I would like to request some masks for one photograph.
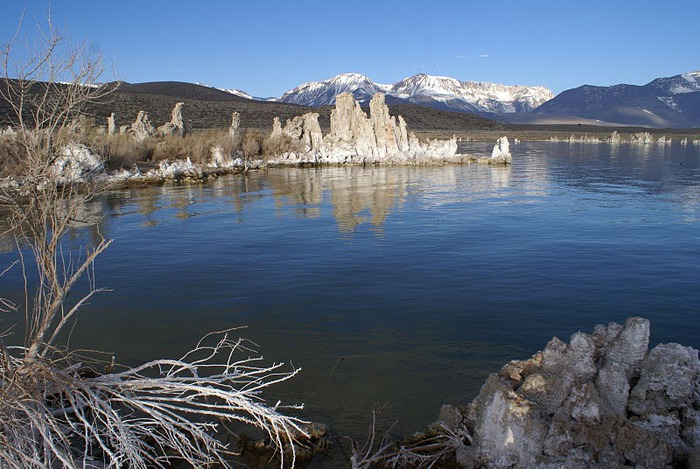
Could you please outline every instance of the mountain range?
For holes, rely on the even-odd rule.
[[[634,125],[654,127],[687,128],[700,127],[700,70],[664,78],[658,78],[642,86],[623,84],[606,87],[585,85],[577,88],[564,91],[551,100],[544,103],[532,112],[533,122],[539,117],[563,117],[571,116],[627,125]]]
[[[323,81],[305,83],[285,93],[274,101],[311,106],[320,106],[333,104],[337,95],[344,92],[351,92],[359,102],[366,103],[376,92],[384,92],[387,97],[387,102],[416,104],[446,110],[477,113],[482,112],[505,113],[528,112],[555,96],[545,87],[511,86],[486,82],[464,82],[453,78],[420,74],[406,78],[391,85],[377,83],[363,75],[355,73],[345,73]]]
[[[363,75],[355,73],[341,74],[326,80],[304,83],[276,98],[256,98],[252,99],[314,107],[333,105],[337,94],[351,92],[360,103],[367,103],[376,92],[385,93],[387,104],[411,104],[443,110],[473,113],[504,122],[517,123],[574,123],[578,122],[620,125],[681,128],[700,127],[700,72],[690,72],[669,77],[658,78],[645,85],[583,86],[565,91],[556,96],[547,88],[539,86],[511,86],[486,82],[461,81],[453,78],[420,74],[409,77],[390,85],[377,83]],[[247,93],[234,89],[221,90],[240,97],[251,98]]]

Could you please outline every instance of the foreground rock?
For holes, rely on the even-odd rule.
[[[439,421],[453,432],[467,433],[471,441],[456,451],[455,460],[462,467],[516,468],[641,467],[647,468],[684,467],[698,456],[700,445],[700,363],[697,350],[676,344],[661,344],[649,351],[649,322],[641,318],[630,318],[622,325],[597,326],[592,334],[575,333],[568,344],[554,337],[545,349],[528,360],[511,362],[489,378],[476,398],[466,407],[443,406]]]

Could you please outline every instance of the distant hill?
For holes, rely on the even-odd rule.
[[[135,84],[123,83],[111,94],[106,102],[90,107],[89,112],[99,121],[103,121],[111,112],[115,113],[117,126],[133,123],[139,110],[147,112],[153,125],[161,125],[169,120],[172,109],[177,102],[184,102],[183,115],[192,125],[194,129],[225,128],[230,125],[232,112],[240,112],[242,126],[260,128],[271,127],[273,118],[277,116],[284,120],[313,110],[311,108],[290,104],[255,101],[241,97],[225,91],[201,85],[181,82],[149,82]]]
[[[657,127],[684,128],[700,127],[700,72],[692,72],[670,77],[656,79],[643,86],[623,84],[606,87],[586,85],[562,92],[553,99],[542,104],[532,112],[533,117],[557,117],[572,116],[621,124]]]

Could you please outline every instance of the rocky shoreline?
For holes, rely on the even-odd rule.
[[[454,463],[465,468],[587,468],[635,467],[639,468],[700,467],[700,363],[697,350],[674,343],[658,345],[649,351],[650,321],[635,316],[621,324],[598,325],[591,334],[576,332],[567,343],[553,337],[544,350],[527,360],[511,362],[489,377],[476,398],[466,406],[444,405],[429,434],[443,431],[463,435],[462,444],[453,453]]]
[[[438,418],[425,432],[416,434],[400,442],[374,444],[375,432],[364,445],[353,442],[349,457],[352,467],[444,467],[504,469],[653,468],[700,468],[700,360],[696,349],[672,343],[658,345],[649,350],[650,322],[644,318],[630,317],[622,324],[597,325],[591,334],[575,332],[567,343],[555,337],[542,350],[526,360],[511,361],[487,379],[477,396],[467,405],[443,405]],[[311,437],[300,440],[295,446],[300,461],[312,464],[317,457],[327,458],[329,449],[340,441],[331,437],[324,425],[314,424],[308,433]],[[274,449],[264,441],[253,441],[246,437],[238,444],[246,461],[256,467],[274,456]]]

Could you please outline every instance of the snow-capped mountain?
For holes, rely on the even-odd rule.
[[[664,94],[670,95],[674,95],[690,93],[700,91],[700,71],[694,71],[670,77],[658,78],[649,83],[647,86],[656,88]]]
[[[606,87],[586,85],[560,93],[557,97],[545,103],[532,113],[539,116],[575,116],[603,121],[623,124],[659,127],[700,127],[700,70],[669,77],[658,78],[643,86],[622,84]]]
[[[363,102],[368,101],[375,93],[380,91],[385,92],[390,88],[385,85],[378,85],[364,75],[353,73],[345,73],[323,81],[317,82],[307,82],[287,92],[275,101],[311,106],[320,106],[334,104],[336,95],[346,92],[352,93],[358,101]]]
[[[227,89],[219,88],[206,84],[197,82],[196,85],[204,86],[209,88],[216,89],[226,92],[233,95],[241,97],[246,99],[255,100],[257,99],[245,92],[237,89],[231,88]]]
[[[419,74],[405,79],[393,85],[390,94],[411,101],[420,101],[429,98],[445,104],[448,108],[500,113],[527,112],[555,96],[549,89],[540,86],[532,87],[518,85],[512,86],[486,82],[460,81],[454,78]]]
[[[510,86],[485,82],[463,82],[453,78],[421,74],[409,77],[392,85],[378,84],[361,74],[349,73],[339,75],[324,81],[305,83],[287,92],[276,101],[313,106],[329,105],[334,103],[337,95],[344,92],[351,92],[359,102],[366,102],[377,92],[383,92],[397,100],[446,109],[473,112],[495,112],[499,113],[528,112],[554,96],[551,91],[543,87]]]
[[[226,92],[243,98],[252,100],[257,98],[253,97],[247,93],[243,91],[236,89],[231,88],[229,89],[221,89],[221,90]]]

